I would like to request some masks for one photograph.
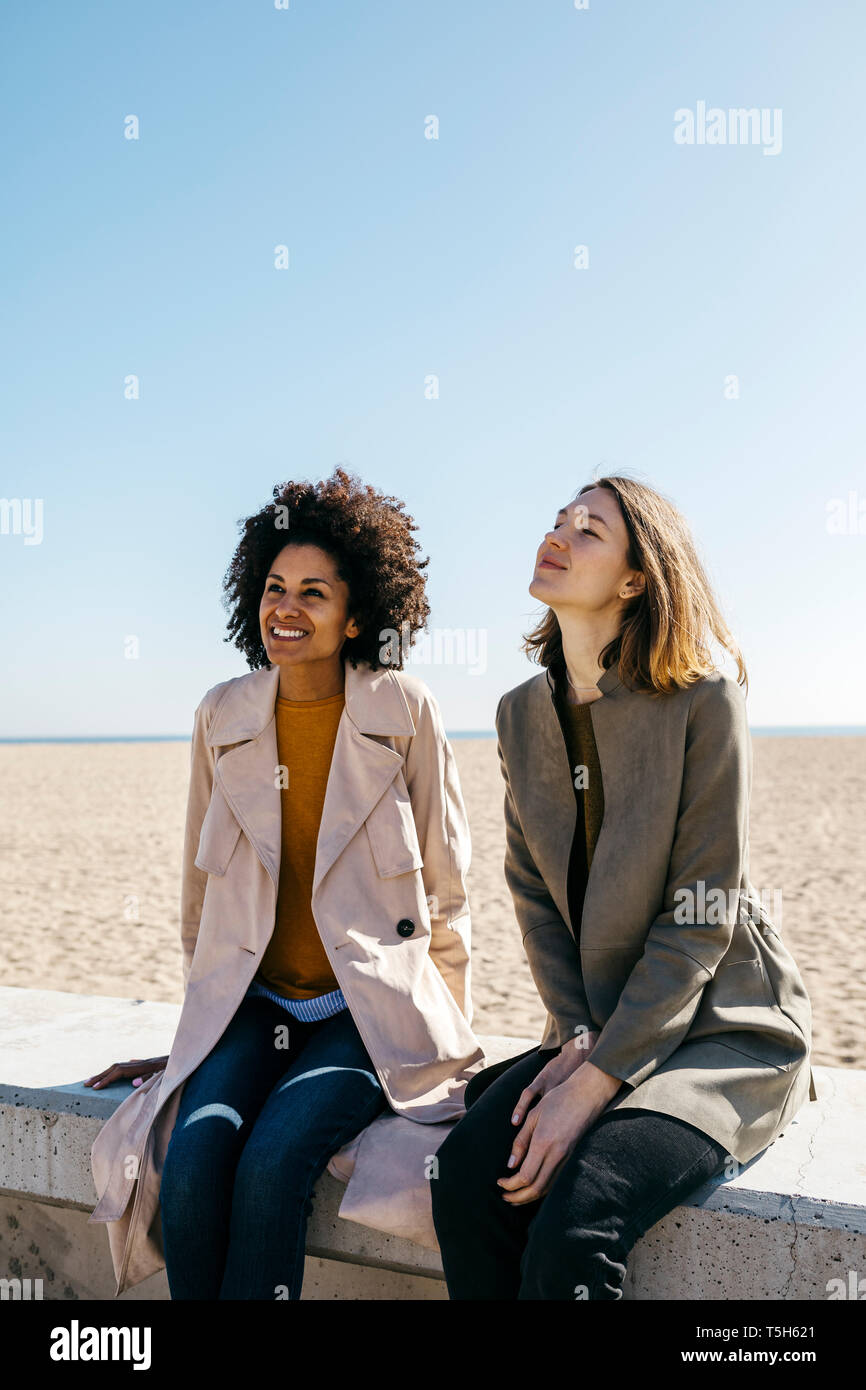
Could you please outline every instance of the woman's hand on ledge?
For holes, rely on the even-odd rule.
[[[121,1079],[132,1078],[133,1086],[141,1085],[146,1078],[166,1068],[168,1055],[146,1059],[134,1059],[125,1063],[115,1063],[106,1069],[84,1080],[83,1085],[92,1085],[95,1090]]]
[[[567,1078],[547,1091],[529,1114],[515,1138],[508,1164],[515,1170],[510,1176],[496,1180],[503,1191],[503,1199],[510,1205],[520,1205],[541,1199],[548,1192],[560,1169],[583,1135],[595,1121],[622,1085],[621,1080],[602,1071],[584,1057],[581,1065]]]

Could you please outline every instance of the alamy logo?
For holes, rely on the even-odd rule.
[[[829,499],[826,504],[826,518],[825,525],[827,533],[834,534],[866,535],[866,496],[859,495],[856,490],[848,490],[847,500],[836,498]]]
[[[745,919],[755,921],[762,911],[767,920],[761,922],[762,933],[766,935],[770,931],[778,935],[782,919],[782,895],[780,890],[762,890],[758,895],[758,902],[754,902],[745,890],[732,888],[726,892],[723,888],[708,888],[704,880],[698,880],[695,889],[686,887],[674,890],[675,907],[672,919],[679,925],[723,925]],[[772,912],[768,906],[772,900]]]
[[[410,623],[403,621],[400,632],[392,628],[385,628],[380,631],[379,661],[383,666],[400,665],[401,660],[407,666],[416,666],[425,664],[466,666],[470,676],[483,675],[487,668],[487,629],[455,629],[435,628],[433,632],[422,634],[413,647]]]
[[[678,108],[674,114],[674,142],[683,145],[762,145],[764,155],[776,155],[782,150],[782,108],[729,108],[707,107],[706,101],[698,100],[694,112],[689,108]]]
[[[43,1282],[41,1278],[34,1279],[13,1277],[14,1278],[0,1278],[0,1300],[26,1301],[43,1299]]]
[[[43,498],[0,498],[0,535],[23,535],[25,545],[40,545],[43,538]]]
[[[847,1271],[847,1282],[841,1278],[832,1278],[825,1284],[829,1300],[846,1300],[863,1301],[866,1297],[866,1278],[860,1277],[858,1271],[851,1270]]]
[[[80,1326],[78,1319],[73,1319],[69,1327],[57,1326],[51,1330],[50,1359],[57,1361],[132,1361],[134,1370],[149,1370],[151,1363],[151,1328],[147,1326],[121,1327],[109,1326]]]

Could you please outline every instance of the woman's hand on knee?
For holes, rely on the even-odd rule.
[[[515,1170],[509,1177],[496,1179],[503,1191],[503,1199],[511,1205],[520,1205],[541,1199],[550,1189],[560,1169],[579,1141],[608,1103],[613,1079],[591,1067],[588,1072],[574,1071],[568,1079],[549,1091],[529,1114],[514,1140],[508,1166]]]
[[[521,1205],[538,1200],[547,1193],[560,1167],[577,1140],[577,1136],[569,1143],[568,1123],[563,1123],[555,1091],[544,1097],[530,1113],[514,1140],[508,1166],[514,1170],[510,1176],[497,1179],[504,1201],[511,1205]]]
[[[570,1078],[590,1056],[592,1048],[599,1035],[597,1032],[584,1032],[563,1046],[557,1056],[553,1057],[541,1070],[530,1085],[521,1092],[512,1115],[512,1123],[518,1125],[523,1122],[534,1099],[542,1097]]]

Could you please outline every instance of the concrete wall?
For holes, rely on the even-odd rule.
[[[88,1158],[95,1134],[129,1088],[125,1082],[101,1094],[81,1085],[81,1078],[106,1067],[113,1058],[168,1052],[178,1010],[174,1005],[0,988],[0,1278],[40,1279],[45,1300],[113,1299],[114,1281],[105,1226],[86,1222],[96,1200]],[[733,1177],[713,1180],[648,1232],[631,1253],[624,1297],[646,1300],[827,1300],[829,1280],[866,1279],[866,1071],[816,1067],[814,1071],[819,1100],[804,1107],[779,1140]],[[308,1232],[304,1299],[447,1299],[438,1253],[338,1216],[344,1186],[328,1172],[318,1182]],[[163,1271],[124,1293],[120,1301],[169,1298]],[[515,1054],[527,1044],[515,1038]]]

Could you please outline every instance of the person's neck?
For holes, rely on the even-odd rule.
[[[563,656],[567,672],[566,695],[571,703],[583,704],[602,697],[597,684],[605,669],[599,661],[599,654],[618,633],[603,623],[589,624],[584,620],[571,619],[557,615],[561,631]]]
[[[311,661],[291,667],[280,667],[278,697],[295,701],[309,701],[329,698],[343,692],[345,683],[345,673],[342,660],[338,654],[335,660],[323,661]]]

